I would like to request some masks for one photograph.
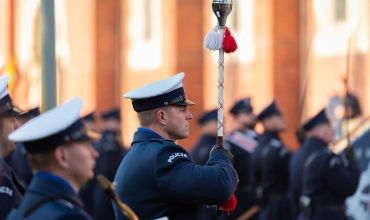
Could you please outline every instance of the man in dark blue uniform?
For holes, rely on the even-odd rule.
[[[217,118],[217,109],[208,112],[206,112],[199,118],[198,123],[200,125],[202,134],[200,138],[196,144],[193,148],[192,152],[190,154],[194,161],[197,165],[205,166],[209,158],[209,153],[213,146],[216,145],[217,131],[218,126],[217,123],[218,123]]]
[[[93,169],[95,165],[95,159],[98,155],[97,151],[90,144],[91,139],[99,138],[100,135],[91,131],[86,129],[80,117],[80,111],[82,107],[82,100],[79,98],[75,98],[63,104],[46,112],[30,121],[9,135],[10,140],[23,142],[28,154],[31,166],[36,172],[19,206],[12,210],[7,219],[10,220],[36,220],[45,219],[52,220],[69,219],[74,220],[81,219],[92,219],[85,209],[83,204],[77,195],[79,188],[94,176]]]
[[[18,142],[17,144],[16,142],[16,147],[15,151],[6,158],[5,159],[6,163],[12,168],[14,172],[17,176],[21,184],[25,189],[29,184],[33,176],[32,169],[28,161],[27,155],[27,151],[26,151],[22,142]],[[40,111],[38,107],[30,110],[25,113],[18,116],[17,118],[21,126],[33,118],[39,115],[40,115]]]
[[[285,121],[283,116],[277,106],[275,101],[274,101],[258,114],[258,118],[262,123],[264,127],[264,133],[259,137],[257,149],[253,152],[251,161],[252,175],[252,179],[253,183],[256,187],[257,198],[259,201],[260,210],[259,215],[259,220],[270,220],[268,219],[285,220],[290,219],[291,213],[289,205],[288,191],[289,187],[289,161],[292,153],[284,146],[279,137],[279,133],[285,130]]]
[[[0,220],[5,219],[15,204],[21,200],[24,190],[12,169],[5,163],[4,158],[11,154],[15,149],[15,143],[9,140],[8,135],[20,126],[16,118],[16,116],[20,114],[20,110],[13,106],[11,98],[8,93],[8,88],[9,76],[4,77],[0,78],[0,144]]]
[[[252,154],[257,146],[257,134],[254,130],[256,122],[256,117],[253,111],[250,98],[244,98],[236,103],[231,109],[230,112],[234,118],[236,130],[227,136],[224,146],[229,149],[234,156],[234,169],[238,172],[239,180],[235,195],[238,201],[236,209],[230,215],[224,214],[224,219],[236,219],[248,210],[254,205],[256,205],[255,191],[251,185],[250,176],[251,176],[250,169],[250,158]],[[256,215],[250,219],[257,219]]]
[[[298,219],[306,219],[321,220],[334,219],[342,220],[347,219],[344,212],[344,202],[347,197],[355,193],[359,180],[360,174],[360,169],[350,148],[346,149],[346,157],[344,160],[340,157],[336,155],[328,149],[328,143],[333,142],[335,132],[330,123],[326,115],[325,108],[314,117],[306,122],[302,127],[305,133],[306,139],[301,148],[292,158],[290,166],[291,175],[290,180],[291,185],[290,188],[293,211],[293,218],[297,219],[300,206],[301,210]]]
[[[196,165],[185,149],[175,143],[176,140],[187,138],[189,134],[189,121],[193,118],[186,106],[195,104],[186,98],[182,83],[184,73],[180,73],[170,77],[144,86],[125,94],[124,98],[130,98],[134,109],[137,113],[141,125],[135,134],[131,145],[131,149],[122,162],[115,177],[117,185],[117,192],[121,200],[129,206],[137,214],[140,219],[153,219],[166,216],[170,219],[204,219],[204,204],[211,205],[222,205],[231,198],[236,188],[238,177],[231,163],[232,155],[228,149],[221,149],[213,148],[210,153],[210,158],[205,166]],[[117,220],[126,219],[114,204],[115,213]]]
[[[113,181],[117,170],[122,160],[127,153],[127,150],[123,146],[122,142],[120,109],[115,108],[108,111],[102,113],[103,125],[104,130],[102,134],[102,138],[95,145],[96,148],[100,155],[97,160],[97,164],[95,170],[95,175],[102,174],[107,177],[108,180]],[[104,191],[100,186],[101,185],[96,185],[94,192],[93,206],[92,210],[93,210],[94,219],[100,220],[114,220],[115,218],[114,211],[112,206],[110,197],[107,196]]]

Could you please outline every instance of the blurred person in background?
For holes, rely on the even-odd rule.
[[[291,213],[288,194],[289,186],[289,162],[291,157],[291,153],[281,140],[279,134],[286,129],[285,119],[278,108],[275,101],[275,100],[258,114],[258,120],[262,122],[264,128],[264,132],[259,138],[256,150],[252,153],[251,162],[252,175],[251,176],[252,182],[255,187],[259,206],[259,214],[258,219],[263,220],[268,220],[272,219],[277,220],[286,220],[291,218]]]
[[[344,205],[345,199],[355,193],[358,185],[361,172],[353,151],[349,146],[345,151],[345,157],[343,158],[328,150],[328,144],[334,141],[334,130],[331,125],[324,109],[315,116],[302,125],[303,129],[306,133],[306,139],[301,148],[292,158],[290,166],[291,175],[290,180],[291,203],[293,210],[293,219],[305,220],[303,219],[322,220],[332,219],[341,220],[346,220]]]
[[[121,130],[121,120],[120,109],[116,108],[102,113],[103,127],[102,137],[95,145],[96,150],[101,154],[97,160],[97,164],[95,170],[95,175],[102,174],[107,177],[107,179],[113,182],[116,172],[122,160],[125,156],[127,154],[127,150],[123,146]],[[94,190],[92,210],[94,215],[94,219],[101,220],[106,220],[115,219],[114,212],[110,197],[106,195],[100,185],[96,185]]]
[[[93,131],[98,132],[99,130],[97,125],[96,114],[95,112],[92,112],[84,116],[83,117],[82,119],[84,123],[87,128]]]
[[[8,92],[8,83],[10,78],[7,76],[0,78],[0,220],[4,220],[7,216],[15,204],[16,204],[21,200],[24,193],[24,189],[21,184],[16,175],[8,164],[4,160],[4,158],[10,155],[15,149],[15,142],[8,139],[8,135],[15,130],[20,126],[18,122],[16,117],[22,112],[16,107],[12,104],[12,100]]]
[[[217,125],[218,121],[217,120],[217,109],[214,109],[214,110],[206,112],[198,119],[198,125],[200,126],[201,132],[202,133],[200,138],[194,147],[190,154],[194,161],[197,165],[205,166],[209,158],[209,153],[212,148],[212,147],[216,145],[217,131],[218,126]]]
[[[93,178],[87,182],[84,186],[82,186],[79,192],[79,195],[81,199],[84,203],[87,208],[92,212],[93,208],[93,203],[95,191],[95,187],[98,187],[98,183],[94,175],[94,178]],[[82,117],[82,120],[84,124],[88,129],[93,131],[98,132],[98,129],[96,121],[96,116],[95,112],[92,112]],[[96,143],[92,139],[91,143],[94,148],[95,148]]]
[[[217,113],[217,109],[206,112],[198,119],[198,125],[200,126],[202,135],[198,141],[190,154],[194,161],[198,165],[205,166],[209,158],[209,152],[211,151],[212,147],[216,145],[217,134],[218,126]],[[216,208],[213,206],[206,206],[205,211],[205,220],[223,219],[216,215]]]
[[[335,130],[335,140],[339,139],[344,135],[346,131],[344,131],[342,126],[343,122],[346,118],[353,119],[361,116],[361,110],[359,102],[356,96],[348,91],[347,91],[346,87],[347,83],[347,79],[341,79],[337,81],[336,88],[336,94],[330,98],[328,104],[326,108],[326,113],[330,120]]]
[[[251,169],[250,165],[251,161],[251,155],[254,151],[258,143],[257,141],[258,135],[254,130],[256,123],[256,116],[253,112],[253,109],[250,98],[245,98],[235,103],[229,112],[234,116],[235,130],[227,136],[223,146],[228,148],[234,156],[234,167],[238,174],[239,180],[235,193],[238,203],[236,209],[228,215],[227,213],[224,213],[224,219],[236,219],[248,210],[254,205],[256,205],[256,201],[255,190],[251,183]],[[251,219],[257,219],[257,215],[254,215]]]
[[[33,174],[32,169],[28,161],[27,154],[27,152],[22,142],[18,142],[17,144],[16,142],[16,148],[14,152],[6,158],[5,157],[6,164],[7,162],[9,166],[11,166],[13,170],[16,174],[20,182],[25,189],[28,186],[31,181]],[[21,115],[17,116],[17,118],[21,126],[33,118],[38,116],[40,113],[39,107],[31,109],[29,111]]]

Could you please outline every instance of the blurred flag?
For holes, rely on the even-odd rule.
[[[12,55],[10,55],[8,56],[3,68],[0,66],[0,76],[6,76],[6,75],[10,77],[10,80],[8,86],[10,93],[12,93],[15,87],[16,82],[18,77],[16,64]],[[1,62],[0,64],[1,65]]]

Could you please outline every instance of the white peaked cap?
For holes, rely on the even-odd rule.
[[[122,96],[125,98],[129,98],[132,100],[132,104],[135,111],[139,112],[153,109],[169,105],[181,105],[179,106],[195,105],[194,103],[187,99],[183,87],[182,81],[185,75],[183,72],[181,72],[173,76],[154,82],[138,88],[127,93]]]
[[[14,141],[19,141],[23,142],[37,140],[52,135],[61,131],[68,127],[80,118],[80,113],[83,103],[82,98],[74,98],[44,113],[39,116],[32,119],[18,129],[13,132],[9,135],[9,140]]]
[[[127,93],[123,95],[124,98],[137,99],[142,99],[156,96],[171,92],[172,91],[176,89],[181,88],[183,85],[182,81],[185,75],[186,74],[182,72],[175,75],[156,82],[154,82],[138,88]]]
[[[8,83],[10,79],[10,77],[8,76],[4,76],[0,78],[0,99],[4,97],[9,94],[8,89]]]

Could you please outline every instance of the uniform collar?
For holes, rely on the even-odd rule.
[[[11,168],[9,166],[2,157],[1,159],[0,157],[0,170],[6,171],[7,172],[11,172]]]
[[[148,141],[152,139],[164,139],[164,138],[160,136],[160,135],[153,131],[147,128],[139,127],[137,131],[135,132],[133,140],[131,144],[131,147],[134,143],[139,142]]]
[[[153,134],[157,134],[155,135],[161,136],[159,134],[148,128],[143,127],[139,127],[138,130],[138,131],[152,133]]]
[[[273,131],[265,130],[263,134],[261,135],[264,136],[273,138],[280,139],[278,133],[279,132]]]
[[[67,181],[60,177],[51,173],[47,172],[38,172],[35,174],[35,178],[34,178],[36,183],[40,183],[44,182],[46,183],[47,184],[42,184],[44,187],[40,189],[39,187],[39,190],[46,192],[51,192],[49,191],[55,192],[53,191],[62,192],[68,192],[70,195],[71,193],[76,195],[76,193],[72,187]],[[35,185],[34,181],[32,181],[33,184],[31,185]],[[52,191],[47,189],[51,189],[52,187]],[[53,183],[51,184],[50,184],[51,181]],[[47,183],[45,182],[49,182],[49,183]]]
[[[321,149],[323,148],[327,148],[327,143],[326,143],[319,139],[315,138],[312,137],[312,138],[307,139],[304,143],[302,147],[303,148],[308,148],[306,147],[313,148]]]

